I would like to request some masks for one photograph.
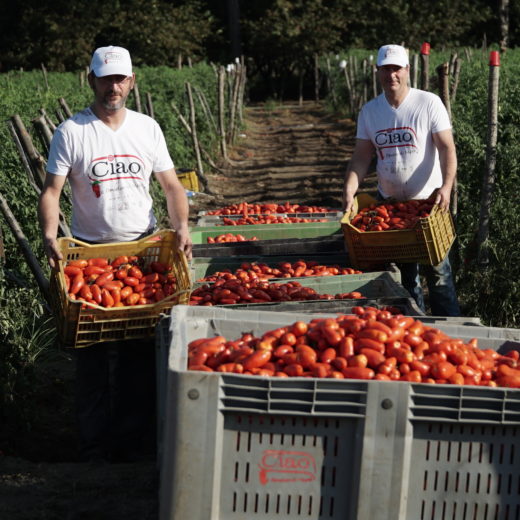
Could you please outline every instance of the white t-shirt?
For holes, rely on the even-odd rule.
[[[392,107],[386,99],[384,93],[367,103],[362,109],[358,119],[357,138],[371,141],[376,148],[377,160],[378,189],[385,198],[392,197],[399,200],[420,199],[428,198],[434,190],[442,185],[442,176],[438,153],[432,138],[432,134],[451,128],[449,116],[440,98],[432,93],[412,88],[398,108]]]
[[[134,240],[156,224],[149,188],[151,172],[160,172],[173,168],[173,163],[169,154],[163,134],[157,122],[148,116],[127,109],[123,124],[115,132],[95,116],[89,107],[61,124],[54,133],[48,158],[47,171],[57,175],[68,176],[72,193],[72,215],[71,230],[74,235],[89,241],[104,243]]]

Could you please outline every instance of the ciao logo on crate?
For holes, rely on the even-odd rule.
[[[265,485],[270,482],[294,482],[298,481],[305,482],[316,480],[316,463],[314,458],[310,453],[298,451],[274,450],[264,450],[259,466],[259,479],[261,484]]]

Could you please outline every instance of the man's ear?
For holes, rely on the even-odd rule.
[[[88,73],[87,78],[89,85],[93,90],[94,88],[94,79],[95,77],[93,72],[92,71]]]

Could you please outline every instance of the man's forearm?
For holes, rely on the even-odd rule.
[[[168,214],[173,227],[177,230],[188,227],[189,207],[186,195],[184,189],[180,190],[173,188],[166,194]]]
[[[47,193],[43,192],[39,200],[38,207],[38,215],[41,231],[44,239],[56,239],[58,233],[59,219],[59,200],[56,200]]]

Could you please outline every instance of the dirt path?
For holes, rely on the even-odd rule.
[[[154,458],[141,463],[94,465],[78,463],[75,448],[76,440],[72,413],[73,371],[71,356],[58,355],[54,358],[37,365],[41,382],[37,407],[39,412],[31,431],[17,438],[17,453],[0,453],[0,520],[142,520],[158,518],[158,477]],[[229,151],[231,162],[216,173],[208,173],[210,187],[217,195],[194,197],[191,215],[192,220],[199,209],[209,209],[235,202],[287,201],[340,208],[344,171],[354,143],[354,123],[349,120],[335,120],[316,104],[306,103],[302,106],[285,106],[272,109],[262,106],[246,108],[247,125],[235,148]]]
[[[328,115],[322,105],[308,102],[302,105],[285,105],[273,108],[262,105],[246,108],[245,115],[247,126],[237,139],[236,145],[229,153],[230,162],[221,167],[221,171],[208,175],[210,188],[216,195],[214,200],[205,198],[194,202],[194,210],[205,209],[242,201],[253,202],[291,202],[340,208],[344,174],[354,143],[355,123],[349,119],[338,119]]]

